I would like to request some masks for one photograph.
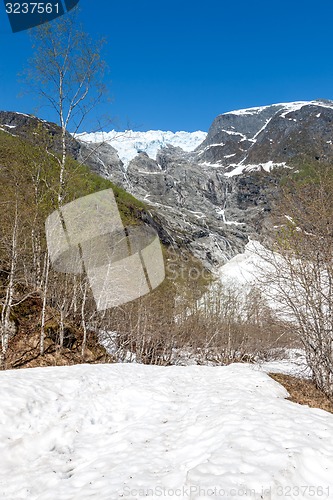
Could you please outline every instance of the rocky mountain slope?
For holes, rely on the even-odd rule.
[[[265,229],[281,173],[288,173],[309,162],[330,162],[333,158],[333,101],[319,100],[308,102],[295,102],[234,111],[220,115],[214,120],[207,134],[197,132],[195,136],[174,134],[165,132],[147,133],[144,140],[133,133],[126,146],[126,134],[118,136],[118,146],[114,133],[86,135],[68,139],[71,153],[77,159],[85,163],[94,171],[111,180],[148,204],[159,221],[159,230],[167,240],[187,247],[209,267],[218,266],[244,249],[249,238],[256,237]],[[10,133],[25,134],[28,121],[34,118],[12,113],[0,113],[0,127]],[[45,124],[53,138],[57,144],[57,131],[52,124]]]
[[[275,164],[292,164],[294,159],[307,155],[317,160],[329,160],[333,155],[332,137],[333,101],[318,101],[308,102],[296,102],[242,110],[226,113],[217,117],[214,121],[205,140],[197,150],[197,159],[202,163],[213,166],[224,166],[226,175],[235,175],[245,170],[249,171],[258,168],[270,169]]]
[[[112,147],[106,143],[85,143],[85,147],[95,148],[99,163],[115,182],[120,184],[136,196],[154,207],[166,229],[176,241],[186,245],[210,267],[219,265],[244,249],[249,237],[256,237],[265,229],[278,182],[278,177],[282,171],[292,171],[307,162],[330,161],[333,156],[333,101],[318,100],[309,102],[295,102],[234,111],[220,115],[214,120],[205,139],[195,150],[189,152],[169,144],[149,155],[149,147],[143,152],[138,153],[127,165],[111,162],[111,148],[109,156],[106,148]]]

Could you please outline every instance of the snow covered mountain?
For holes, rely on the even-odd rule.
[[[255,238],[264,229],[270,209],[270,204],[276,192],[277,178],[273,171],[275,166],[291,172],[298,168],[299,164],[333,161],[333,101],[317,100],[319,101],[284,103],[229,112],[218,116],[213,122],[205,139],[194,151],[187,152],[174,146],[168,146],[158,150],[155,159],[141,152],[129,162],[126,170],[109,167],[112,179],[143,200],[153,206],[170,234],[174,235],[175,240],[186,244],[195,255],[211,266],[219,265],[243,250],[249,237]],[[106,165],[107,155],[99,159]]]
[[[318,100],[277,104],[228,112],[218,116],[211,125],[206,139],[197,150],[199,163],[216,168],[224,167],[224,173],[228,176],[238,175],[244,171],[263,170],[269,171],[275,166],[287,166],[296,157],[306,154],[313,157],[311,158],[324,160],[333,157],[332,132],[333,101]]]
[[[276,104],[227,112],[216,117],[208,132],[178,133],[157,131],[116,133],[84,134],[68,140],[68,150],[73,157],[88,165],[90,169],[102,175],[144,201],[160,227],[166,229],[160,235],[164,241],[185,246],[209,267],[216,268],[243,250],[249,238],[255,239],[267,229],[267,222],[278,183],[275,167],[287,173],[298,169],[300,165],[333,162],[333,102],[325,100]],[[11,113],[0,113],[0,124],[9,131],[26,136],[32,132],[28,122],[33,118]],[[55,146],[60,143],[61,134],[57,133],[55,124],[48,124]]]
[[[85,133],[77,134],[75,138],[90,143],[106,143],[112,146],[118,153],[119,157],[126,167],[135,156],[140,153],[146,153],[150,158],[155,159],[159,149],[165,147],[169,144],[175,147],[179,147],[184,151],[188,152],[192,151],[201,143],[205,140],[207,133],[202,131],[190,132],[180,131],[174,133],[170,131],[151,130],[146,132],[141,132],[129,130],[122,132],[117,132],[113,130],[109,132]]]
[[[249,171],[261,169],[268,171],[275,166],[286,166],[286,158],[292,157],[292,151],[288,150],[287,156],[280,153],[279,161],[275,159],[276,153],[276,146],[285,138],[290,142],[290,136],[299,132],[299,124],[304,128],[309,126],[311,119],[316,119],[311,125],[312,130],[316,128],[316,122],[324,120],[330,121],[333,110],[333,102],[328,100],[316,100],[282,103],[232,111],[219,115],[213,122],[208,133],[202,131],[190,132],[179,131],[175,133],[168,131],[152,130],[145,132],[130,131],[120,132],[115,131],[77,134],[76,138],[87,143],[104,143],[113,147],[126,168],[130,162],[140,153],[146,153],[150,159],[156,160],[159,150],[168,146],[179,147],[185,152],[192,152],[196,150],[196,161],[201,165],[215,168],[226,167],[225,175],[230,176],[237,175],[245,170]],[[333,154],[330,130],[329,135],[323,145],[326,153]],[[277,132],[274,128],[281,132],[280,137],[274,138]],[[261,154],[258,160],[258,148]],[[303,123],[306,117],[308,123]],[[263,156],[264,148],[266,157]],[[321,122],[318,128],[322,128]]]

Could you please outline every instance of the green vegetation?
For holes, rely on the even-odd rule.
[[[2,202],[6,200],[9,202],[15,199],[14,191],[16,186],[17,192],[21,199],[20,210],[25,211],[31,209],[38,188],[40,192],[39,201],[40,215],[45,217],[57,207],[57,191],[59,183],[59,165],[53,153],[47,153],[45,149],[32,144],[18,137],[13,136],[5,132],[0,131],[0,163],[1,167],[0,178],[1,182],[0,189],[0,195]],[[81,165],[73,159],[69,158],[66,165],[66,189],[64,201],[66,203],[88,194],[103,190],[112,188],[116,198],[118,206],[124,225],[139,224],[139,214],[146,209],[145,205],[121,188],[116,186],[111,182],[92,172],[85,165]]]
[[[96,330],[86,331],[84,336],[82,326],[83,317],[86,313],[92,325],[95,308],[90,292],[85,293],[86,285],[85,276],[66,275],[49,269],[44,226],[47,216],[58,208],[59,179],[60,165],[57,155],[50,147],[55,146],[54,135],[38,123],[24,138],[0,131],[0,196],[1,212],[0,235],[0,367],[34,366],[30,364],[61,364],[72,362],[106,360],[105,351],[98,345]],[[112,188],[117,202],[122,221],[125,226],[142,224],[142,215],[146,207],[127,192],[98,175],[68,156],[66,162],[64,181],[63,202],[67,203],[81,197],[98,191]],[[75,338],[69,349],[66,343],[66,332],[75,332]],[[50,336],[49,321],[55,326]]]

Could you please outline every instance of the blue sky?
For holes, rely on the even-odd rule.
[[[331,0],[305,1],[291,0],[240,1],[210,0],[203,1],[173,0],[162,2],[147,0],[80,0],[81,16],[86,31],[95,37],[106,36],[108,41],[104,56],[110,68],[108,83],[112,100],[102,109],[96,110],[96,114],[107,114],[114,118],[114,127],[119,129],[130,128],[138,130],[158,129],[165,130],[207,130],[213,120],[218,114],[235,109],[280,102],[321,98],[333,99],[333,4]],[[2,47],[0,61],[0,109],[34,113],[37,107],[31,96],[18,97],[22,87],[16,76],[24,67],[31,54],[30,40],[26,32],[11,34],[3,7],[0,3],[0,42]],[[43,118],[52,119],[45,109],[37,112]],[[92,119],[84,128],[90,130]]]

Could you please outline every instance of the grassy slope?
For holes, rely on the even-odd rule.
[[[52,211],[56,205],[57,184],[59,176],[59,166],[57,161],[41,147],[35,146],[24,140],[0,130],[0,165],[2,170],[0,190],[1,200],[6,199],[8,190],[13,191],[13,186],[18,180],[19,186],[24,185],[26,192],[32,188],[32,176],[39,170],[47,187],[43,207],[47,213]],[[145,209],[145,205],[124,190],[116,186],[111,182],[89,171],[88,167],[81,165],[71,158],[67,165],[67,173],[66,203],[82,196],[102,190],[112,188],[116,198],[121,216],[125,225],[139,223],[138,215]]]

